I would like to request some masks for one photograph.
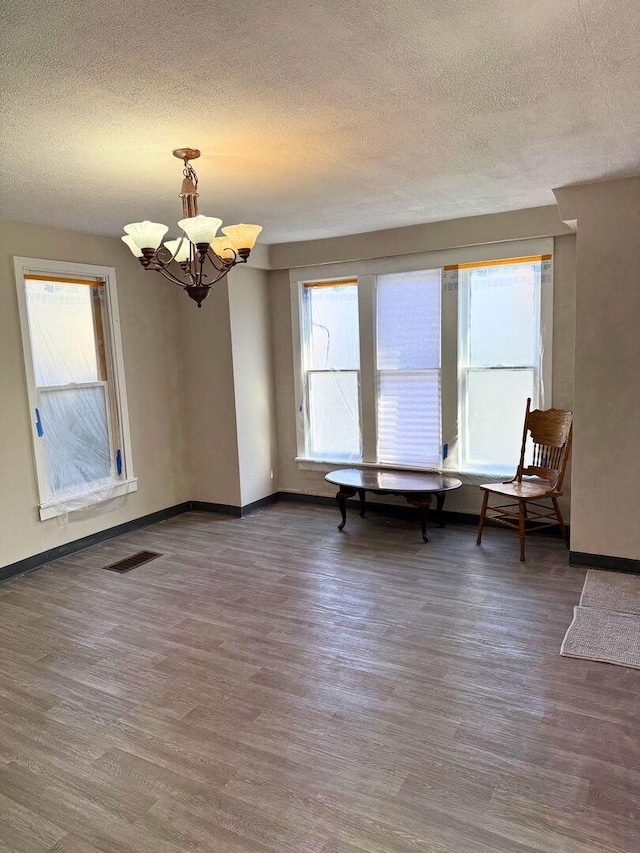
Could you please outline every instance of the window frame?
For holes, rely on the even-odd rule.
[[[459,278],[457,291],[458,323],[457,408],[459,424],[456,452],[456,467],[463,473],[500,476],[513,473],[517,463],[515,459],[512,467],[504,470],[500,464],[489,466],[475,464],[466,455],[467,444],[466,439],[467,431],[469,374],[476,371],[532,371],[534,392],[532,399],[532,408],[544,408],[546,397],[551,398],[550,353],[552,342],[552,301],[551,279],[553,258],[544,254],[540,259],[541,268],[539,289],[535,301],[535,324],[539,331],[540,357],[537,363],[510,365],[474,366],[470,364],[470,336],[462,337],[460,333],[463,326],[469,331],[470,317],[470,297],[469,288],[461,288]],[[474,266],[482,267],[496,263],[514,264],[532,262],[531,258],[523,257],[465,265],[468,268]],[[544,292],[545,272],[544,263],[550,264],[547,272],[550,293]],[[549,350],[548,358],[544,354],[548,346]],[[524,422],[524,405],[521,417]]]
[[[134,473],[118,304],[115,269],[111,267],[20,257],[13,257],[21,333],[23,357],[36,478],[39,517],[41,521],[67,514],[71,510],[95,504],[136,491],[138,483]],[[26,280],[33,275],[57,278],[79,278],[104,282],[105,306],[101,319],[104,332],[104,363],[107,377],[103,380],[49,387],[44,392],[36,385],[26,295]],[[90,386],[106,386],[105,396],[112,471],[116,470],[115,451],[121,449],[121,473],[105,486],[52,499],[47,463],[39,429],[37,413],[41,393]],[[116,437],[120,446],[114,447]],[[81,505],[76,507],[73,503],[79,501]]]
[[[310,368],[306,366],[310,361],[310,340],[305,339],[304,335],[305,323],[305,291],[310,285],[319,286],[356,286],[358,313],[360,312],[360,296],[358,279],[354,277],[349,279],[334,279],[326,281],[300,282],[298,290],[299,306],[299,346],[298,351],[300,355],[301,401],[300,412],[302,416],[300,440],[304,457],[322,462],[328,461],[346,464],[361,464],[364,458],[364,441],[363,430],[361,369],[362,349],[361,340],[359,350],[360,364],[359,368]],[[336,373],[355,374],[358,392],[358,419],[360,430],[360,457],[353,459],[346,456],[341,458],[336,454],[335,458],[312,457],[310,445],[311,437],[306,426],[311,423],[311,407],[310,378],[312,374],[321,374],[323,373]]]
[[[296,417],[296,462],[301,470],[313,471],[326,470],[344,463],[344,459],[312,459],[306,454],[301,339],[301,289],[305,282],[335,282],[347,278],[357,280],[359,293],[360,373],[360,405],[363,461],[348,463],[354,467],[425,472],[441,471],[446,474],[454,474],[471,483],[502,479],[514,473],[512,469],[492,472],[464,470],[459,461],[460,422],[458,368],[458,296],[457,269],[459,265],[501,260],[516,262],[532,256],[550,257],[541,277],[541,303],[540,326],[542,342],[540,407],[552,404],[553,315],[553,275],[555,252],[553,237],[541,237],[420,252],[401,256],[397,255],[290,269],[289,275]],[[414,466],[394,465],[373,461],[377,459],[377,417],[376,280],[378,275],[423,271],[441,269],[441,418],[442,442],[447,455],[438,469]]]

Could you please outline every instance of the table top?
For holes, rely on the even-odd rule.
[[[438,474],[383,470],[373,468],[363,469],[350,468],[333,471],[324,476],[326,481],[336,485],[375,491],[410,492],[441,492],[455,489],[460,487],[462,483],[459,479]]]

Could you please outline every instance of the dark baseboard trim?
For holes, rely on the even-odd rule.
[[[580,566],[586,566],[594,568],[630,573],[640,573],[640,559],[624,558],[613,556],[594,554],[584,552],[570,551],[570,564]]]
[[[280,493],[276,492],[263,498],[241,507],[241,516],[244,517],[256,511],[274,504],[280,500]]]
[[[168,519],[189,511],[191,507],[191,502],[184,502],[101,531],[64,544],[0,568],[0,582],[7,580],[12,577],[32,571],[56,560],[133,531]]]
[[[197,501],[187,501],[72,541],[0,568],[0,583],[13,577],[33,571],[56,560],[79,552],[100,543],[111,540],[128,533],[190,511],[208,512],[229,515],[236,518],[243,517],[278,501],[278,492],[263,498],[242,507],[230,505]]]
[[[242,508],[238,506],[229,505],[217,503],[198,501],[189,501],[189,510],[192,511],[230,515],[237,518],[240,518],[242,514]]]
[[[408,505],[396,504],[390,504],[378,501],[374,502],[368,500],[366,506],[367,512],[381,513],[403,519],[416,519],[418,510]],[[279,501],[336,507],[336,499],[332,497],[290,492],[279,492]],[[444,511],[445,521],[474,524],[478,524],[478,516],[467,514]],[[347,507],[359,510],[359,500],[352,498],[347,500]]]
[[[399,518],[412,520],[416,518],[417,510],[409,505],[391,504],[380,502],[367,501],[367,513],[372,512],[381,513]],[[336,500],[332,497],[290,492],[279,492],[279,500],[299,503],[320,505],[336,507]],[[479,515],[474,513],[458,512],[444,509],[444,523],[467,525],[477,527],[479,522]],[[541,535],[562,538],[558,528],[543,529],[536,531]],[[348,508],[359,509],[359,501],[355,499],[348,499],[347,504]],[[491,520],[487,518],[486,527],[497,526],[491,524]]]
[[[321,496],[311,494],[303,493],[280,491],[278,494],[278,500],[288,502],[331,506],[336,507],[336,502],[335,497]],[[358,502],[351,499],[347,501],[347,506],[356,506]]]
[[[76,553],[98,544],[190,511],[224,514],[236,518],[240,518],[281,501],[336,507],[334,497],[291,492],[276,492],[242,507],[201,501],[187,501],[72,541],[0,568],[0,583],[18,575],[33,571],[56,560]],[[570,561],[575,564],[629,572],[640,572],[640,560],[636,560],[575,552],[570,552]],[[415,519],[416,511],[413,507],[379,502],[367,502],[367,512],[382,513],[404,519]],[[479,517],[475,514],[444,511],[445,522],[477,526]],[[350,500],[346,502],[350,508],[358,509],[359,503],[355,500]],[[560,535],[554,528],[542,535]]]
[[[239,518],[244,517],[258,510],[276,503],[279,499],[279,493],[274,493],[265,497],[246,505],[240,506],[198,501],[190,501],[190,507],[191,511],[207,512],[224,514]]]

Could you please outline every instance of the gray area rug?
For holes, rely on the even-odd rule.
[[[587,572],[579,606],[596,608],[640,615],[640,575],[628,574],[606,571],[591,570]]]
[[[586,577],[579,606],[574,608],[574,617],[562,643],[560,655],[611,663],[640,669],[640,576],[618,573],[589,570]]]

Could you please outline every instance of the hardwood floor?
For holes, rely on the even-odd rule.
[[[0,586],[0,852],[107,853],[201,851],[220,853],[613,853],[639,851],[640,748],[638,735],[640,671],[559,657],[559,647],[580,593],[585,570],[570,568],[560,540],[530,538],[525,565],[519,563],[517,536],[489,527],[479,549],[471,526],[433,530],[430,544],[423,545],[417,525],[376,515],[362,521],[351,511],[345,533],[337,533],[337,509],[281,503],[242,520],[192,513],[104,544]],[[141,548],[165,555],[122,576],[99,568]]]

